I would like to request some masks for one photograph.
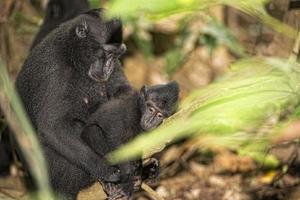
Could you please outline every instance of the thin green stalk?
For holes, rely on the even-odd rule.
[[[31,172],[37,184],[38,190],[36,197],[37,199],[46,200],[50,200],[54,199],[49,184],[47,169],[44,158],[42,155],[42,150],[40,145],[37,139],[29,119],[25,112],[19,97],[15,90],[12,82],[9,77],[8,73],[5,66],[2,63],[0,58],[0,103],[1,109],[9,124],[14,133],[14,137],[17,141],[23,154],[24,154],[25,158],[28,163]]]

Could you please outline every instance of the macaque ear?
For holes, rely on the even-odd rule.
[[[76,34],[79,38],[83,38],[87,37],[87,35],[89,31],[88,26],[86,22],[87,21],[85,21],[80,24],[81,25],[76,26]]]
[[[144,85],[141,89],[140,92],[141,96],[145,99],[146,98],[146,94],[148,89],[147,86]]]

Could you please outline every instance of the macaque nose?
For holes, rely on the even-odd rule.
[[[150,123],[145,122],[145,126],[144,126],[146,131],[151,131],[149,130],[153,129],[153,124],[149,122]]]

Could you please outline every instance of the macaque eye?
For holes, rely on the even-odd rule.
[[[148,107],[148,111],[151,113],[154,113],[155,111],[156,110],[152,107]]]
[[[160,118],[164,118],[163,114],[161,113],[157,113],[157,117]]]

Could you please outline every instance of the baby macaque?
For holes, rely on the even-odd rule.
[[[145,86],[138,92],[133,92],[132,94],[120,96],[119,98],[113,99],[106,103],[101,105],[91,116],[86,126],[81,135],[81,138],[100,156],[104,156],[108,153],[116,149],[129,141],[139,134],[139,133],[152,130],[157,127],[167,118],[175,112],[178,100],[179,90],[178,84],[175,82],[171,82],[167,84],[147,87]],[[134,191],[138,190],[141,184],[142,180],[154,178],[158,177],[159,164],[158,160],[151,158],[149,162],[143,166],[142,163],[142,159],[121,163],[116,166],[120,169],[121,177],[121,182],[116,183],[108,182],[102,182],[103,187],[108,196],[108,200],[123,199],[130,199]]]

